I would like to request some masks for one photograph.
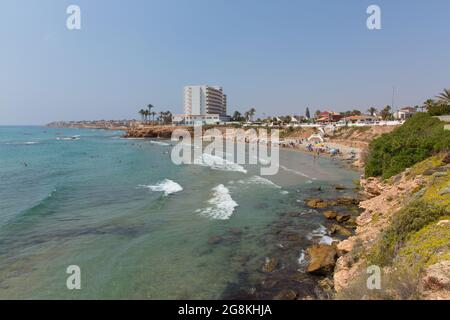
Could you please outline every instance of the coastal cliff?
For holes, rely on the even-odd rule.
[[[450,299],[450,155],[442,154],[427,159],[385,181],[378,178],[363,179],[361,183],[363,196],[368,199],[359,203],[364,212],[356,219],[357,225],[355,235],[339,243],[336,247],[342,254],[337,260],[333,278],[337,298],[344,299]],[[381,290],[369,290],[366,285],[367,275],[366,268],[373,265],[379,266],[381,270]]]
[[[337,249],[340,254],[334,270],[333,283],[336,299],[450,299],[450,133],[445,127],[445,123],[426,113],[416,115],[399,128],[372,141],[369,146],[369,152],[365,162],[365,174],[361,179],[360,184],[362,200],[359,205],[363,211],[356,220],[357,226],[355,234],[337,245]],[[369,289],[367,283],[369,270],[379,270],[381,283],[378,289]]]
[[[356,225],[355,231],[340,242],[311,247],[308,251],[309,258],[308,272],[321,271],[322,279],[318,282],[329,298],[342,299],[437,299],[450,300],[450,132],[445,129],[445,123],[428,114],[419,114],[391,132],[370,141],[364,163],[365,171],[359,182],[358,203],[360,212],[354,221]],[[328,204],[319,198],[306,203],[315,208],[324,208]],[[376,272],[380,283],[375,287],[368,285],[371,275]],[[337,219],[335,213],[327,211],[323,213],[327,219]]]
[[[170,139],[174,130],[179,129],[183,129],[187,130],[191,132],[193,130],[192,127],[170,126],[158,125],[156,126],[144,126],[133,128],[129,128],[126,132],[124,136],[126,138],[159,138]]]

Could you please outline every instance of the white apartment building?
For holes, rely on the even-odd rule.
[[[227,112],[227,99],[221,87],[215,86],[201,85],[203,86],[188,86],[184,87],[184,108],[185,114],[201,115],[212,114],[218,114],[222,116],[225,116]]]
[[[173,123],[191,125],[200,123],[207,124],[213,124],[221,122],[229,121],[229,117],[227,115],[227,97],[223,92],[222,87],[216,86],[203,85],[199,86],[184,86],[184,110],[185,114],[181,115],[175,115],[173,119]]]
[[[176,124],[189,125],[187,126],[198,125],[212,125],[224,122],[224,121],[228,121],[230,119],[225,119],[217,114],[199,115],[184,114],[180,115],[174,115],[172,119],[172,123]]]

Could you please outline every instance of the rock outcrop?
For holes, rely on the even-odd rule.
[[[359,203],[360,208],[364,210],[356,220],[357,226],[354,235],[336,245],[337,251],[340,256],[337,260],[333,276],[334,286],[337,296],[354,299],[371,298],[371,294],[376,298],[410,298],[418,295],[424,299],[450,299],[449,290],[450,269],[448,257],[450,256],[449,243],[448,215],[450,211],[450,195],[439,193],[450,185],[450,166],[439,157],[432,157],[397,175],[383,181],[377,178],[361,179],[362,195],[367,199]],[[408,232],[407,240],[395,245],[392,253],[381,252],[391,259],[381,269],[384,278],[389,280],[384,289],[377,293],[367,291],[361,280],[367,278],[366,268],[374,257],[369,255],[381,253],[379,247],[386,233],[400,214],[407,208],[412,211],[418,203],[425,203],[425,208],[439,206],[440,210],[431,212],[440,212],[441,217],[431,218],[427,215],[419,216],[418,220],[412,220],[408,218],[402,222],[405,229],[395,229],[394,233],[396,237],[401,232]],[[422,216],[430,221],[421,222]],[[355,292],[360,292],[361,296],[355,296]],[[428,176],[423,173],[433,171]],[[405,278],[400,282],[398,276]],[[405,294],[406,285],[410,287]],[[419,214],[424,211],[418,210]],[[409,226],[414,223],[414,227]]]
[[[422,298],[426,299],[437,300],[450,300],[450,260],[447,260],[430,266],[426,270],[422,279],[421,278],[420,290]]]
[[[336,262],[337,252],[335,247],[330,245],[325,245],[315,245],[309,248],[308,248],[307,252],[310,257],[310,261],[307,270],[310,273],[321,275],[326,275],[330,274],[333,270]]]
[[[179,129],[184,129],[190,132],[192,131],[192,127],[188,127],[172,126],[167,125],[167,126],[158,125],[156,126],[145,126],[134,128],[128,129],[124,137],[127,138],[161,138],[170,139],[174,130]]]

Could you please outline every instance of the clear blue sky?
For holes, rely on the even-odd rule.
[[[41,124],[56,120],[107,119],[138,118],[136,111],[150,102],[160,109],[182,113],[182,86],[190,84],[210,84],[223,86],[229,97],[230,114],[237,106],[242,112],[254,106],[258,114],[304,114],[307,105],[313,113],[316,109],[333,109],[339,111],[356,108],[365,110],[370,106],[380,107],[391,103],[392,87],[397,87],[396,105],[417,105],[450,85],[450,0],[413,1],[409,0],[384,1],[348,0],[344,1],[256,0],[69,0],[1,0],[0,8],[0,124]],[[66,30],[66,9],[69,4],[78,4],[82,11],[82,28],[79,32]],[[366,28],[366,10],[369,4],[378,4],[382,11],[382,30],[372,32]]]

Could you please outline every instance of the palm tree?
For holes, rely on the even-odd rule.
[[[253,117],[256,111],[256,109],[252,107],[248,112],[249,116],[251,120],[252,121],[253,121]]]
[[[159,111],[159,122],[162,123],[164,122],[165,112],[161,111],[160,113]]]
[[[367,110],[371,116],[374,116],[376,114],[377,110],[376,108],[372,107],[371,107]]]
[[[149,111],[150,114],[152,111],[152,109],[156,108],[151,104],[148,104],[147,107]]]
[[[155,119],[156,112],[153,111],[149,113],[152,117],[152,122],[154,122],[154,117]]]
[[[383,120],[389,120],[391,117],[391,106],[387,105],[382,111],[381,109],[380,116],[381,116]]]
[[[144,118],[145,116],[146,110],[142,109],[137,112],[141,115],[141,121],[144,122]]]
[[[450,89],[444,89],[444,91],[437,96],[435,97],[438,98],[440,102],[443,102],[449,104],[450,102]]]
[[[432,107],[435,105],[435,101],[431,99],[429,99],[424,102],[424,106],[427,111]]]
[[[248,111],[244,113],[244,116],[247,122],[249,121],[250,117],[250,112]]]
[[[166,111],[165,113],[164,111],[164,117],[163,119],[165,124],[170,124],[172,121],[172,113],[170,111]]]
[[[242,116],[240,112],[239,111],[235,111],[232,117],[233,121],[240,121]]]

